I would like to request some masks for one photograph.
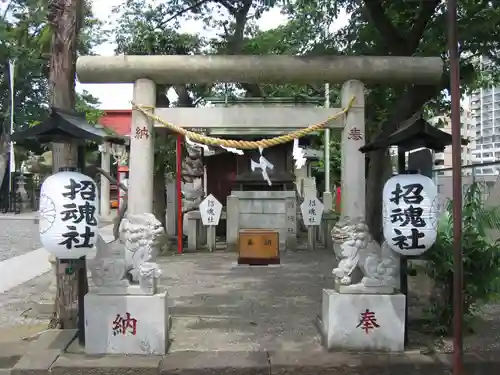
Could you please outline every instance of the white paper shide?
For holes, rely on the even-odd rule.
[[[421,174],[405,174],[395,176],[389,179],[383,188],[383,216],[384,236],[390,248],[403,255],[410,256],[420,255],[430,248],[435,242],[437,234],[437,187],[431,179]]]
[[[44,248],[49,252],[62,259],[76,259],[86,255],[95,245],[98,237],[98,210],[97,185],[91,178],[81,173],[68,171],[57,173],[47,178],[42,185],[40,194],[39,223],[40,240]]]

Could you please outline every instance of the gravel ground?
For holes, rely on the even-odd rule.
[[[38,224],[33,220],[2,217],[0,220],[0,262],[10,258],[24,254],[37,249],[41,247],[39,236]]]
[[[324,251],[317,251],[313,254],[306,252],[299,252],[282,255],[282,266],[258,267],[239,266],[235,264],[237,257],[236,253],[220,253],[190,254],[160,258],[163,274],[161,285],[166,286],[171,303],[172,327],[170,337],[172,341],[171,351],[193,350],[198,351],[262,351],[269,350],[318,351],[322,350],[315,320],[321,308],[321,289],[332,287],[331,271],[335,262],[332,256]]]
[[[27,310],[34,306],[36,302],[50,300],[51,296],[46,295],[49,289],[51,277],[51,273],[48,272],[32,280],[12,289],[5,293],[0,294],[0,327],[5,327],[22,324],[36,324],[46,320],[45,316],[36,319],[36,314],[31,314]],[[34,317],[23,317],[27,314]]]

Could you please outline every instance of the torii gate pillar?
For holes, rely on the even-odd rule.
[[[137,111],[132,111],[132,122],[130,140],[129,174],[128,199],[128,212],[132,214],[153,213],[153,184],[154,162],[154,123],[145,116]],[[146,79],[137,79],[134,84],[134,90],[133,94],[134,102],[154,107],[156,103],[156,85],[152,80]]]

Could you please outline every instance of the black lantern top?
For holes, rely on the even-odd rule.
[[[54,142],[83,141],[92,141],[98,143],[102,143],[107,142],[121,144],[128,144],[128,138],[111,134],[102,127],[91,125],[85,118],[84,114],[76,112],[53,108],[50,116],[40,124],[26,129],[15,132],[11,137],[12,141],[22,144],[35,140],[41,143]]]
[[[421,113],[417,113],[416,115],[404,122],[398,130],[388,136],[379,136],[374,141],[367,144],[358,150],[365,153],[393,146],[398,146],[401,151],[410,151],[415,149],[424,147],[439,152],[443,152],[445,147],[452,144],[452,135],[441,130],[430,124],[422,118]],[[466,139],[462,138],[461,144],[465,146],[470,142]]]

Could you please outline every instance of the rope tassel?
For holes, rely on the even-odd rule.
[[[329,122],[335,120],[348,113],[354,103],[355,97],[352,97],[347,106],[333,116],[320,123],[313,125],[303,129],[299,129],[290,133],[268,139],[263,139],[256,141],[232,140],[207,136],[193,132],[164,120],[158,116],[147,111],[154,110],[154,107],[137,104],[132,101],[132,108],[140,112],[149,119],[161,124],[165,127],[188,138],[194,142],[212,146],[223,146],[229,148],[234,148],[244,150],[267,148],[290,142],[303,137],[311,133],[324,129]]]

